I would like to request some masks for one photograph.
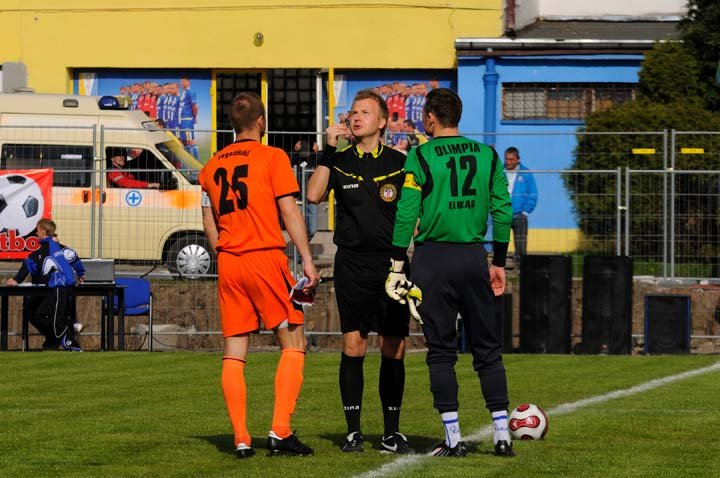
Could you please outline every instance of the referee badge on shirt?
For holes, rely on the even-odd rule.
[[[388,202],[392,202],[396,199],[397,195],[397,189],[395,185],[391,183],[387,183],[380,186],[380,196],[383,201]]]

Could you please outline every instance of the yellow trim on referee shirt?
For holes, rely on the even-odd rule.
[[[333,170],[334,169],[344,175],[353,179],[355,179],[359,181],[364,181],[363,177],[359,175],[357,175],[343,171],[343,170],[336,166],[333,166]]]
[[[404,172],[404,171],[405,170],[401,169],[386,175],[375,177],[373,179],[374,182],[379,182],[384,180],[395,176]]]
[[[378,158],[382,152],[384,147],[380,142],[371,152],[369,152],[374,159]],[[362,158],[363,157],[365,153],[361,148],[359,144],[356,144],[354,148],[353,149],[354,153],[360,158]]]

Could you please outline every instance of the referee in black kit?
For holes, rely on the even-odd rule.
[[[485,403],[492,416],[494,427],[494,452],[500,456],[514,456],[508,428],[508,396],[506,375],[501,355],[501,340],[494,310],[494,297],[503,294],[505,287],[504,267],[512,220],[511,203],[502,165],[494,148],[458,135],[458,126],[462,112],[462,102],[453,90],[442,88],[429,92],[422,116],[424,128],[434,139],[410,151],[405,166],[405,178],[394,231],[392,267],[386,283],[387,294],[397,300],[417,300],[420,288],[424,300],[418,307],[428,348],[427,361],[435,407],[441,415],[446,437],[432,452],[435,456],[465,457],[466,448],[461,436],[458,415],[458,385],[454,368],[457,359],[456,318],[460,311],[470,341],[474,369],[478,374]],[[420,217],[415,246],[411,279],[418,286],[413,288],[406,279],[404,269],[405,253]],[[493,218],[494,252],[492,265],[488,267],[483,241],[486,232],[488,213]]]
[[[409,310],[387,296],[384,287],[392,249],[391,240],[397,205],[404,178],[403,169],[405,155],[381,144],[380,138],[388,122],[388,108],[381,96],[371,90],[362,90],[355,96],[349,117],[349,124],[334,124],[327,128],[327,144],[307,187],[307,200],[313,204],[322,201],[330,190],[334,190],[337,207],[334,243],[338,246],[334,266],[335,287],[342,331],[342,351],[339,375],[340,391],[347,424],[348,435],[342,447],[343,452],[360,452],[364,450],[364,439],[361,431],[360,420],[364,384],[363,363],[367,348],[367,336],[370,331],[376,331],[380,336],[381,359],[379,388],[384,420],[384,433],[379,447],[383,452],[404,454],[413,452],[404,435],[399,432],[399,419],[405,380],[404,356],[405,340],[409,332]],[[352,136],[355,143],[340,151],[335,150],[339,136]]]

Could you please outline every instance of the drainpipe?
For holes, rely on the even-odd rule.
[[[484,119],[484,143],[490,145],[495,145],[496,120],[497,116],[496,108],[497,100],[497,87],[499,75],[495,72],[495,58],[489,56],[486,60],[486,70],[483,79],[485,96]]]

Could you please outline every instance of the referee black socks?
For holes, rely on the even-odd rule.
[[[341,354],[341,361],[339,371],[339,380],[341,395],[347,426],[348,434],[361,431],[360,425],[361,409],[364,385],[363,367],[364,357],[351,357],[344,354]]]
[[[383,409],[384,427],[384,436],[387,437],[399,431],[399,419],[404,390],[405,376],[405,371],[403,359],[395,359],[382,356],[379,378],[379,392]]]

